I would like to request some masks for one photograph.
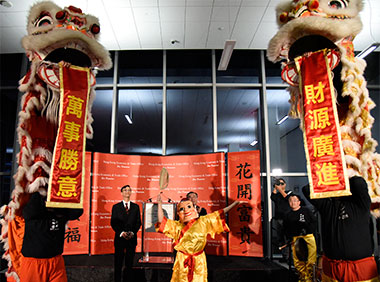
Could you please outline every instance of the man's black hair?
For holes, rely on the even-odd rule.
[[[125,186],[121,187],[121,192],[123,192],[123,190],[127,188],[131,188],[130,185],[123,185]]]
[[[275,185],[279,186],[281,181],[283,181],[286,185],[286,181],[282,178],[278,178],[274,177],[273,182],[273,188]]]
[[[290,199],[292,197],[297,197],[300,202],[300,206],[304,206],[305,204],[303,200],[300,195],[294,193],[290,193],[288,199]]]
[[[190,198],[188,197],[192,194],[195,194],[198,198],[198,194],[195,192],[191,191],[186,194],[186,198]]]

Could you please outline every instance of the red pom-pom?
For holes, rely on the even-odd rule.
[[[283,12],[279,17],[280,22],[282,23],[286,23],[288,20],[288,14],[287,12]]]
[[[73,12],[77,13],[82,14],[82,10],[81,9],[74,6],[69,6],[68,9]]]
[[[55,16],[57,20],[61,21],[65,19],[66,17],[66,12],[61,10],[62,11],[57,12]]]
[[[317,0],[311,0],[309,3],[309,9],[314,10],[318,9],[319,5],[319,1]]]
[[[96,24],[93,24],[91,27],[91,32],[94,34],[98,34],[100,31],[100,26]]]

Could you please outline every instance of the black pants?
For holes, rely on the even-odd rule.
[[[272,220],[273,228],[276,233],[276,235],[274,239],[274,244],[277,248],[282,246],[286,244],[287,240],[286,236],[285,235],[284,224],[283,219],[274,219]],[[281,250],[282,255],[285,260],[288,260],[290,255],[289,249],[290,248],[286,247]]]
[[[128,241],[122,238],[124,241],[117,240],[114,245],[115,249],[114,256],[114,282],[121,282],[134,281],[133,273],[132,269],[135,253],[136,244],[134,242]],[[122,271],[123,261],[125,261],[125,267],[123,273],[123,280],[121,280],[121,275]]]

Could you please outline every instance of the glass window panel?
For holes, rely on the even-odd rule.
[[[1,143],[0,152],[0,172],[4,173],[0,177],[0,193],[1,205],[7,204],[10,198],[10,193],[15,185],[11,186],[12,179],[11,170],[12,172],[13,158],[13,148],[15,135],[16,117],[19,110],[17,106],[19,92],[17,88],[17,82],[18,79],[8,81],[8,83],[13,83],[13,89],[0,89],[0,145]],[[20,70],[18,70],[18,75]]]
[[[92,126],[94,131],[94,135],[92,140],[87,139],[86,144],[87,144],[86,149],[87,151],[100,152],[106,153],[110,152],[111,121],[112,110],[112,106],[113,90],[96,90],[96,97],[92,109],[92,113],[94,120]]]
[[[4,171],[10,172],[12,168],[12,160],[14,140],[15,134],[16,118],[18,110],[17,104],[19,92],[16,85],[13,89],[2,89],[0,96],[0,119],[1,123],[0,130],[0,145],[1,143],[0,152],[0,171]]]
[[[167,51],[167,83],[212,83],[212,59],[210,50],[183,50],[179,51],[175,50],[173,51]]]
[[[208,153],[213,152],[212,133],[212,93],[211,89],[175,89],[167,91],[167,154],[192,153]]]
[[[111,84],[113,83],[113,79],[114,67],[115,66],[113,65],[111,69],[107,70],[98,71],[97,75],[96,76],[96,83],[99,84]],[[113,63],[114,65],[115,52],[116,51],[111,51],[113,52],[110,52],[111,59]]]
[[[117,151],[119,153],[129,153],[162,154],[162,90],[144,89],[138,90],[133,89],[129,90],[119,90],[118,118]],[[126,116],[126,114],[130,118],[131,124]]]
[[[281,77],[281,70],[282,72],[281,64],[280,62],[274,63],[270,62],[266,57],[265,64],[266,81],[269,85],[269,83],[276,83],[276,84],[280,83],[284,83]]]
[[[367,66],[364,73],[368,85],[379,85],[380,81],[380,52],[371,52],[365,59],[367,63]]]
[[[163,67],[163,52],[161,49],[156,51],[125,51],[119,52],[119,83],[133,84],[150,83],[162,83]]]
[[[227,89],[223,88],[217,90],[218,131],[218,150],[227,152],[230,151],[241,151],[258,150],[262,145],[258,121],[260,120],[259,115],[260,102],[259,95],[259,90],[255,89]]]
[[[260,55],[260,51],[254,50],[233,50],[227,70],[223,71],[217,71],[216,75],[216,79],[217,83],[259,83],[260,79],[259,79],[261,71]],[[222,53],[222,50],[215,50],[216,62],[216,70],[219,64]]]
[[[276,169],[282,169],[283,172],[306,172],[306,161],[303,142],[303,135],[301,130],[299,127],[299,119],[291,119],[289,118],[280,124],[276,124],[285,116],[287,116],[290,106],[289,101],[289,93],[284,89],[282,90],[267,90],[268,117],[268,121],[270,148],[270,152],[271,170]]]
[[[22,61],[24,58],[24,54],[1,54],[0,57],[0,86],[18,86],[18,81],[22,78],[21,75],[21,69]]]

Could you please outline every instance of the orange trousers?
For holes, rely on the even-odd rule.
[[[350,282],[379,282],[377,267],[374,257],[369,257],[358,260],[353,261],[345,260],[336,260],[330,259],[323,255],[322,260],[322,271],[323,269],[322,278],[322,282],[335,282],[339,281]]]
[[[18,274],[21,282],[67,282],[67,279],[64,260],[61,254],[52,258],[39,258],[21,257],[21,266]]]

